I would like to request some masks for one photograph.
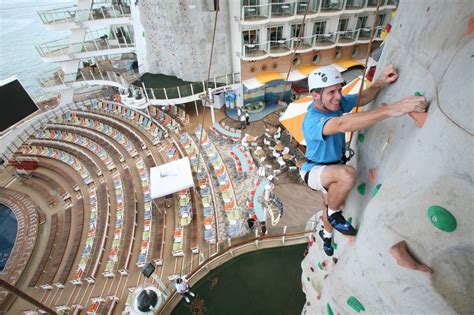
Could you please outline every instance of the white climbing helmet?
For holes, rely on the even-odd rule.
[[[316,69],[309,75],[308,80],[308,86],[310,91],[314,89],[327,87],[336,84],[345,82],[340,72],[335,68],[331,66],[325,66]]]

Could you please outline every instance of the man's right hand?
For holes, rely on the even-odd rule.
[[[424,96],[408,96],[401,100],[389,106],[388,105],[389,111],[389,115],[392,117],[398,117],[413,112],[425,112],[427,108],[428,104]]]

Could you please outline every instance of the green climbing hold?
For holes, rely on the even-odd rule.
[[[361,311],[365,311],[365,309],[361,302],[356,298],[353,296],[352,296],[348,298],[347,303],[349,306],[357,312],[359,313]]]
[[[414,96],[423,96],[423,94],[421,92],[417,91],[414,93]]]
[[[358,136],[358,141],[362,143],[365,141],[365,135],[363,133],[359,133]]]
[[[318,263],[318,268],[321,270],[323,270],[323,267],[321,262]]]
[[[352,217],[349,217],[347,220],[348,223],[351,224],[352,224]]]
[[[363,184],[358,185],[357,189],[358,191],[362,196],[365,195],[366,189],[366,183],[361,183]]]
[[[334,250],[337,250],[338,245],[336,244],[338,243],[333,242],[331,245]]]
[[[307,281],[310,282],[311,281],[309,277],[307,277]]]
[[[378,192],[380,189],[382,185],[383,184],[377,184],[372,193],[372,197],[376,197],[375,196]]]
[[[454,216],[446,209],[437,205],[435,205],[428,208],[427,214],[429,219],[434,226],[443,231],[447,232],[451,232],[455,230],[457,226],[457,222]]]
[[[330,315],[334,315],[334,313],[329,303],[327,303],[326,308],[327,314]]]

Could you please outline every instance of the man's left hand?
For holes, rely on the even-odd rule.
[[[390,84],[394,82],[398,79],[398,73],[395,68],[393,64],[388,64],[382,72],[378,79],[376,80],[376,84],[381,86],[382,87],[388,84]]]

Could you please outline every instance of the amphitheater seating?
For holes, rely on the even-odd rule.
[[[225,165],[219,153],[205,131],[202,126],[198,126],[195,131],[197,139],[201,139],[201,142],[203,150],[209,160],[210,167],[214,170],[214,174],[213,178],[220,192],[220,201],[224,209],[224,212],[228,223],[229,223],[227,231],[231,237],[237,234],[240,229],[240,225],[239,212],[236,207],[235,196],[231,182],[226,170]],[[201,131],[203,133],[201,138]]]
[[[150,261],[150,253],[152,237],[152,220],[153,222],[152,213],[152,202],[151,195],[149,174],[144,162],[141,157],[136,157],[136,164],[137,168],[140,178],[143,192],[144,200],[144,223],[143,221],[144,228],[141,239],[140,246],[140,251],[137,263],[137,267],[143,267],[146,263]]]
[[[50,193],[48,189],[38,182],[31,178],[23,178],[19,180],[23,185],[29,186],[34,190],[35,190],[44,198],[45,198],[46,202],[51,206],[58,203],[58,199]]]
[[[120,104],[110,102],[94,100],[91,103],[91,109],[104,112],[113,115],[122,119],[126,119],[135,125],[139,127],[144,130],[146,135],[150,135],[152,141],[154,145],[158,144],[162,138],[166,135],[165,130],[155,121],[147,117],[140,112],[132,109]]]

